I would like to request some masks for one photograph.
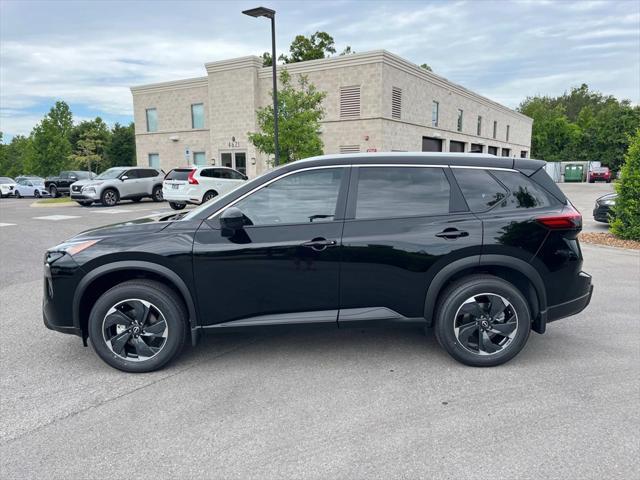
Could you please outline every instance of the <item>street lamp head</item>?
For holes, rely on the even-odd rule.
[[[254,17],[261,17],[274,18],[276,11],[265,7],[256,7],[258,8],[249,9],[242,12],[243,14]]]

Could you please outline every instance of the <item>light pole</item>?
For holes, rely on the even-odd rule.
[[[279,149],[278,126],[278,109],[277,86],[276,57],[275,30],[275,10],[270,9],[263,7],[259,7],[247,10],[246,10],[241,13],[253,17],[265,17],[271,20],[272,52],[272,66],[273,88],[274,126],[274,136],[275,166],[278,166],[279,162]]]

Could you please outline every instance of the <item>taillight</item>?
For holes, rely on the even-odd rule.
[[[578,229],[582,228],[582,215],[576,210],[573,207],[569,206],[560,215],[542,216],[536,218],[536,221],[550,229]]]
[[[193,185],[197,185],[199,184],[198,180],[194,178],[194,175],[196,171],[195,169],[191,171],[188,176],[188,183]]]

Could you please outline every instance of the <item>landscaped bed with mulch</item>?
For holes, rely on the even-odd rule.
[[[625,240],[617,237],[610,233],[590,232],[581,232],[579,236],[580,241],[586,243],[596,244],[615,247],[631,249],[640,250],[640,242],[632,240]]]

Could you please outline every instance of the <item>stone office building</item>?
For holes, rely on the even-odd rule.
[[[326,154],[377,151],[425,151],[482,152],[511,157],[528,157],[530,152],[532,119],[425,70],[387,51],[375,51],[284,65],[292,75],[302,74],[327,94],[324,102],[325,116],[322,122],[322,137]],[[165,171],[188,164],[213,164],[233,167],[252,177],[268,168],[267,156],[257,151],[248,140],[248,132],[257,131],[256,110],[271,103],[272,72],[270,67],[262,67],[261,58],[250,56],[205,64],[207,75],[203,77],[132,87],[138,165],[162,167]]]

